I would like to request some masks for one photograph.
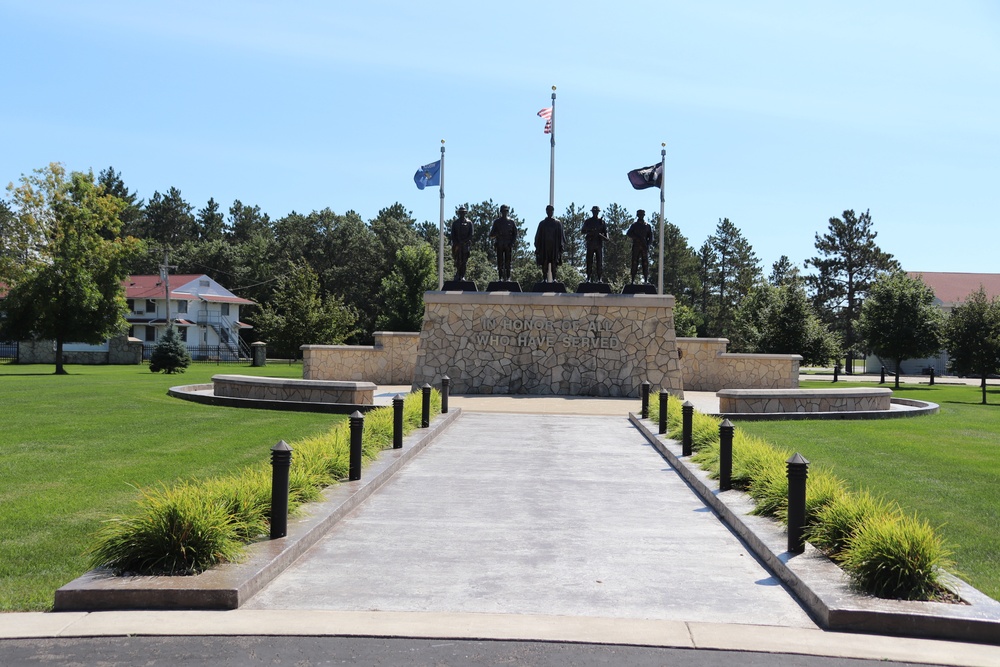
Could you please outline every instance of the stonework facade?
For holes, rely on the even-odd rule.
[[[376,385],[369,382],[316,381],[236,375],[217,375],[212,377],[214,396],[288,402],[323,403],[339,403],[363,405],[372,405],[374,401],[374,392]]]
[[[798,387],[799,367],[802,359],[801,355],[775,354],[743,354],[726,352],[729,341],[724,338],[677,338],[677,348],[680,355],[684,389],[695,391],[717,391],[721,389],[786,389]]]
[[[122,336],[117,336],[108,340],[105,346],[94,346],[89,350],[63,350],[63,360],[64,364],[89,365],[138,365],[142,363],[143,344],[139,339]],[[41,340],[39,341],[23,341],[19,342],[17,364],[54,364],[56,360],[55,343],[51,340]]]
[[[726,414],[743,413],[831,412],[886,411],[891,409],[892,390],[885,388],[832,388],[830,389],[798,389],[776,390],[738,389],[725,389],[717,392],[720,402],[720,413]]]
[[[303,354],[303,379],[368,381],[378,384],[410,384],[413,379],[417,350],[420,334],[407,332],[375,332],[373,346],[323,345],[305,345],[301,347]]]
[[[427,382],[437,387],[443,374],[451,377],[451,391],[457,394],[511,394],[578,395],[638,397],[643,380],[678,396],[684,395],[673,327],[674,296],[645,295],[430,292],[424,295],[425,313],[412,383],[417,387]]]

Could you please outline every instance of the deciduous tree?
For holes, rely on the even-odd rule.
[[[912,278],[901,271],[881,275],[870,287],[868,295],[862,306],[857,330],[863,343],[877,355],[895,361],[895,386],[898,390],[901,364],[904,360],[932,356],[938,353],[942,346],[943,315],[938,307],[934,305],[934,292],[918,278]]]
[[[424,310],[423,292],[437,288],[436,259],[434,251],[427,243],[421,243],[400,248],[397,252],[392,271],[381,282],[380,302],[383,308],[377,320],[377,330],[419,332],[422,326]]]
[[[27,266],[11,285],[4,304],[6,315],[3,324],[7,337],[13,339],[52,339],[56,345],[56,374],[64,374],[63,345],[68,342],[98,344],[124,330],[126,305],[122,283],[127,276],[128,260],[143,251],[142,243],[132,238],[120,239],[122,201],[103,192],[95,183],[92,173],[72,172],[67,180],[62,165],[53,163],[46,169],[36,170],[33,176],[22,176],[20,186],[11,189],[19,217],[32,219],[41,225],[45,236],[35,255],[28,258]]]
[[[945,324],[944,345],[948,351],[951,361],[951,370],[960,375],[975,376],[981,378],[982,404],[987,404],[986,380],[989,375],[1000,372],[1000,302],[997,298],[989,299],[981,285],[978,290],[970,294],[963,303],[953,309]]]

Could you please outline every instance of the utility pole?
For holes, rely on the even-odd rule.
[[[164,262],[160,266],[160,277],[165,287],[166,315],[166,321],[168,329],[172,325],[170,305],[169,269],[177,269],[177,265],[169,265],[169,250],[164,250]]]

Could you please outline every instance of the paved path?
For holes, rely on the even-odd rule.
[[[811,628],[815,626],[792,596],[768,573],[623,417],[466,414],[354,513],[335,527],[318,545],[247,604],[244,609],[308,609],[312,610],[504,613],[719,622]]]

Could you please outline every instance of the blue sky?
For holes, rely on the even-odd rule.
[[[293,2],[0,2],[0,62],[5,63],[0,110],[0,184],[53,161],[97,173],[111,164],[143,199],[176,186],[197,210],[212,196],[226,208],[237,198],[276,217],[328,207],[339,213],[353,209],[367,219],[398,200],[420,220],[438,221],[438,189],[416,190],[411,177],[419,165],[438,159],[441,139],[446,139],[446,212],[465,201],[507,203],[533,230],[548,200],[549,143],[536,112],[549,104],[552,84],[558,88],[555,207],[620,204],[630,210],[658,211],[657,190],[632,191],[625,172],[658,161],[662,141],[667,144],[666,214],[697,249],[722,217],[730,217],[753,245],[765,270],[783,253],[799,264],[814,253],[814,236],[845,209],[871,210],[880,245],[910,270],[1000,272],[1000,5],[990,0],[841,2],[744,1],[626,3],[590,2]]]

